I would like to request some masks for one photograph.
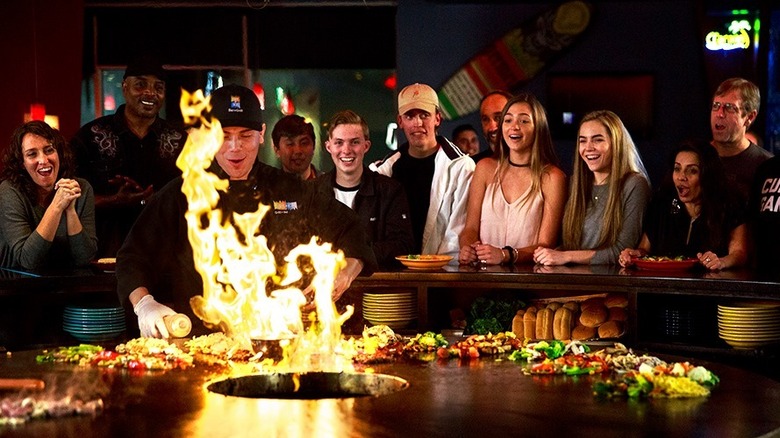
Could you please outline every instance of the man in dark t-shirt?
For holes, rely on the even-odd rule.
[[[751,82],[742,78],[731,78],[720,84],[714,95],[710,113],[712,136],[712,144],[720,156],[727,176],[744,201],[748,198],[748,192],[758,166],[763,162],[772,157],[771,153],[751,142],[746,136],[746,132],[757,117],[760,103],[760,92],[757,86]]]
[[[400,182],[404,187],[431,187],[435,168],[435,155],[420,159],[416,159],[403,153],[393,167],[393,178]],[[415,248],[418,253],[422,247],[422,238],[428,210],[430,203],[430,190],[414,190],[412,194],[407,194],[410,200],[410,211],[412,227],[415,239]]]

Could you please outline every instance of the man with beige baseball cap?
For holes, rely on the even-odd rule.
[[[456,263],[459,250],[458,236],[465,224],[467,196],[472,174],[475,167],[474,161],[444,136],[436,136],[436,131],[442,120],[437,93],[428,85],[416,83],[403,88],[398,96],[398,125],[404,131],[407,141],[379,165],[377,171],[398,180],[404,187],[409,201],[411,218],[415,240],[415,252],[422,254],[449,254]]]

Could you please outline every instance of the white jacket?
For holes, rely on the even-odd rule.
[[[446,138],[437,135],[438,148],[435,159],[435,167],[430,196],[430,202],[423,234],[422,245],[422,254],[445,254],[453,256],[453,260],[457,263],[459,252],[459,235],[465,226],[468,192],[475,165],[474,161]],[[393,165],[402,156],[400,150],[408,151],[408,145],[403,145],[398,152],[394,153],[378,166],[377,171],[381,174],[392,177]]]

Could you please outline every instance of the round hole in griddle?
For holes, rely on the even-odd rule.
[[[346,398],[387,395],[406,389],[409,385],[407,381],[395,376],[379,374],[345,373],[312,372],[308,373],[282,373],[251,375],[228,378],[213,382],[206,387],[209,391],[228,396],[251,398],[297,399],[307,400],[329,398]],[[298,382],[296,388],[296,377]]]

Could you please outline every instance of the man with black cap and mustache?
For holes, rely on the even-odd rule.
[[[85,125],[77,133],[71,144],[78,162],[78,174],[88,180],[95,189],[96,224],[99,243],[98,257],[114,257],[130,228],[148,199],[155,191],[180,174],[175,162],[186,141],[186,132],[173,126],[158,115],[165,101],[165,72],[159,62],[148,56],[141,56],[131,61],[127,67],[122,84],[122,91],[125,103],[118,108],[114,114],[101,117]]]
[[[229,180],[229,188],[221,193],[217,205],[226,221],[232,221],[233,215],[256,211],[261,203],[271,208],[263,218],[258,231],[268,239],[268,248],[273,252],[277,266],[283,266],[285,255],[300,244],[308,243],[312,236],[318,236],[321,242],[331,242],[335,250],[344,251],[347,264],[336,276],[332,300],[337,301],[359,273],[368,274],[376,268],[376,260],[363,228],[354,212],[331,196],[319,191],[316,185],[306,183],[296,176],[262,163],[257,158],[265,130],[259,100],[250,89],[236,85],[227,85],[214,91],[211,97],[212,116],[219,120],[224,134],[223,142],[208,170],[221,178]],[[168,337],[163,318],[175,311],[187,314],[195,324],[193,331],[206,329],[197,320],[190,305],[190,298],[203,293],[202,279],[195,269],[185,216],[189,204],[182,190],[183,179],[179,176],[155,194],[139,217],[118,254],[117,261],[118,295],[123,306],[132,308],[137,316],[141,335],[148,337]],[[277,289],[280,285],[268,284],[266,289]],[[302,290],[307,286],[305,277],[299,286]]]

